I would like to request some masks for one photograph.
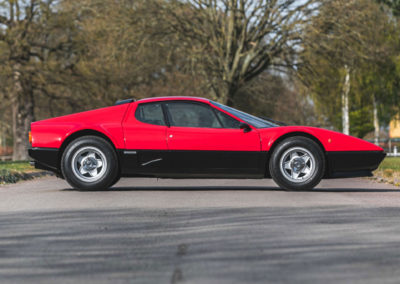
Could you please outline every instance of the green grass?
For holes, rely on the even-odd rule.
[[[385,170],[390,169],[396,171],[400,171],[400,157],[386,157],[379,167],[378,170]]]
[[[18,161],[16,162],[0,162],[0,185],[3,184],[15,183],[22,180],[28,180],[34,178],[30,174],[30,173],[39,171],[30,165],[29,162],[25,161]]]
[[[0,162],[0,171],[5,170],[19,172],[32,172],[37,171],[36,169],[29,164],[29,162],[25,161],[8,161],[6,162]]]
[[[374,178],[379,181],[391,184],[398,186],[400,186],[400,157],[386,157],[379,167],[375,172],[374,170]]]

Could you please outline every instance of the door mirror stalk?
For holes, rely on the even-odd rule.
[[[242,131],[245,133],[251,132],[250,131],[252,130],[251,127],[246,123],[242,122],[239,124],[239,128],[244,130]]]

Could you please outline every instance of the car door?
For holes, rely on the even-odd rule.
[[[122,154],[123,168],[127,174],[136,174],[134,173],[148,174],[160,172],[165,165],[165,156],[168,150],[166,138],[167,126],[165,119],[161,102],[148,102],[146,103],[137,103],[128,114],[123,124],[124,135],[125,139],[125,149]]]
[[[256,129],[246,132],[239,128],[240,121],[216,109],[205,103],[192,101],[166,101],[164,104],[168,114],[168,118],[170,126],[167,130],[167,142],[170,153],[171,170],[186,173],[190,173],[208,176],[214,176],[231,174],[236,176],[241,174],[247,176],[255,174],[259,175],[261,170],[260,159],[261,150],[259,133]]]

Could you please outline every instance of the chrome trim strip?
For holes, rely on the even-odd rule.
[[[124,154],[137,154],[137,151],[124,151]]]
[[[163,159],[161,158],[157,158],[159,159],[155,159],[144,163],[142,163],[142,166],[148,165],[148,164],[160,161]]]

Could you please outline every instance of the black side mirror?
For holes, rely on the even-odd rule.
[[[244,133],[250,132],[251,131],[251,127],[246,123],[242,122],[239,124],[239,128],[242,129],[243,129]]]

